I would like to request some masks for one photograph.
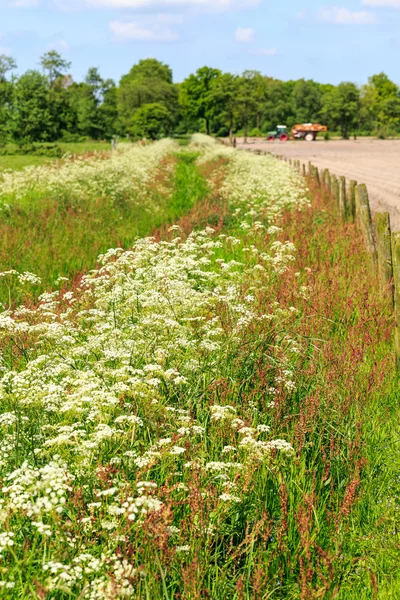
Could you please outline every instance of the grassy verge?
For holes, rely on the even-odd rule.
[[[296,267],[288,273],[278,296],[290,301],[299,280],[305,285],[305,300],[299,307],[301,317],[293,331],[308,342],[309,351],[297,372],[299,383],[297,393],[284,401],[282,412],[288,437],[300,453],[300,462],[283,483],[282,500],[287,502],[288,518],[285,531],[287,551],[278,561],[286,565],[282,573],[282,597],[359,599],[397,597],[399,590],[399,578],[396,565],[399,558],[399,533],[395,526],[395,515],[399,508],[398,493],[399,488],[398,431],[399,414],[398,401],[399,380],[395,372],[392,339],[392,313],[379,291],[379,283],[370,265],[358,232],[352,224],[341,224],[330,198],[315,190],[312,210],[287,215],[283,222],[284,234],[292,240],[297,249]]]
[[[100,142],[92,141],[86,142],[56,142],[66,154],[81,154],[87,152],[102,152],[111,150],[111,143],[107,142],[99,141]]]
[[[72,198],[53,200],[43,198],[30,203],[24,200],[2,208],[0,223],[0,272],[11,270],[34,273],[40,277],[42,284],[34,289],[35,295],[52,286],[59,277],[72,277],[95,266],[98,255],[113,247],[128,248],[136,239],[150,234],[152,230],[162,225],[172,223],[206,195],[208,190],[194,163],[197,154],[186,152],[167,158],[148,187],[145,204],[130,197],[114,198],[110,195],[99,198],[88,198],[83,202]],[[19,301],[25,293],[14,276],[4,278],[0,291],[0,302],[8,304],[10,300]]]
[[[55,161],[56,160],[48,157],[42,156],[16,155],[9,156],[0,156],[0,171],[9,169],[14,170],[21,170],[28,166],[35,166],[47,164]]]
[[[341,223],[331,198],[313,188],[313,203],[309,210],[287,212],[282,221],[281,243],[291,240],[296,246],[296,263],[271,285],[261,287],[258,297],[260,311],[269,312],[275,300],[283,307],[293,307],[297,315],[290,325],[290,333],[302,348],[299,360],[294,360],[291,367],[296,381],[296,391],[292,395],[287,389],[273,390],[274,413],[267,422],[297,449],[298,459],[288,468],[282,468],[278,484],[273,473],[257,473],[257,484],[253,484],[253,499],[247,511],[237,511],[237,519],[242,518],[242,535],[221,539],[218,551],[218,568],[209,562],[199,577],[198,586],[215,598],[338,598],[343,599],[398,598],[400,593],[398,565],[400,550],[398,519],[400,507],[400,411],[398,403],[399,378],[395,371],[392,338],[393,319],[390,308],[379,292],[379,283],[372,269],[361,238],[354,225]],[[223,402],[250,415],[251,409],[265,413],[273,379],[270,350],[281,338],[269,328],[267,333],[259,329],[249,330],[241,348],[224,362],[214,395],[205,389],[210,404]],[[246,247],[246,235],[231,217],[227,234],[241,239]],[[239,244],[230,256],[223,255],[224,260],[248,261]],[[234,563],[225,552],[227,543],[233,544]],[[259,238],[252,252],[267,250]],[[171,583],[172,597],[184,583]]]
[[[36,166],[53,163],[58,159],[46,156],[41,156],[22,154],[13,154],[11,155],[0,155],[0,171],[11,169],[12,170],[20,170],[30,166]],[[98,152],[106,152],[111,150],[111,144],[107,142],[86,142],[70,143],[60,142],[56,144],[63,150],[64,154],[71,155]]]
[[[175,217],[191,207],[173,228],[159,228],[153,240],[138,240],[132,251],[112,250],[100,259],[100,269],[81,279],[74,289],[45,296],[38,306],[4,313],[1,318],[1,425],[4,441],[0,462],[2,513],[0,583],[10,599],[28,597],[50,600],[73,598],[248,599],[395,598],[398,588],[398,536],[395,523],[398,498],[397,458],[393,451],[398,433],[397,378],[394,371],[391,340],[392,318],[369,266],[360,236],[352,224],[342,225],[329,198],[313,189],[311,207],[304,200],[300,177],[270,158],[217,152],[207,144],[200,176],[194,164],[195,153],[181,153],[170,195]],[[193,233],[192,226],[214,225]],[[204,211],[198,208],[206,193]]]

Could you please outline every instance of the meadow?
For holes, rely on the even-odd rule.
[[[37,166],[56,162],[57,158],[44,155],[37,155],[30,153],[21,153],[15,144],[6,145],[7,153],[0,147],[0,171],[13,170],[20,170],[30,166]],[[51,145],[57,146],[63,156],[69,156],[77,154],[98,153],[111,152],[111,143],[100,141],[95,142],[91,141],[81,142],[60,142]]]
[[[44,600],[142,598],[147,599],[382,599],[400,597],[398,512],[400,507],[400,479],[398,381],[392,344],[393,315],[369,262],[360,233],[354,223],[343,223],[329,194],[276,158],[235,151],[197,134],[186,148],[170,140],[126,147],[111,157],[88,157],[0,175],[0,438],[0,597]]]

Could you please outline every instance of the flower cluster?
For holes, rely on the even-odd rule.
[[[22,307],[0,313],[0,348],[12,344],[19,348],[22,359],[14,363],[0,353],[0,432],[5,442],[0,454],[0,523],[6,532],[0,535],[0,553],[23,541],[12,525],[18,518],[33,539],[46,541],[46,561],[37,561],[35,576],[47,590],[60,590],[86,599],[138,597],[137,586],[141,575],[133,556],[154,539],[182,559],[192,548],[184,524],[191,516],[190,509],[208,503],[207,523],[196,517],[192,525],[202,540],[218,534],[221,523],[242,506],[250,493],[252,474],[263,467],[290,460],[295,450],[273,427],[274,398],[295,388],[294,357],[301,345],[284,331],[286,323],[296,318],[296,310],[273,301],[267,306],[259,301],[260,290],[267,290],[295,258],[292,244],[275,240],[279,229],[268,224],[285,207],[304,202],[304,194],[287,175],[279,192],[272,192],[282,172],[263,169],[266,181],[258,195],[253,192],[261,178],[258,157],[229,153],[230,161],[223,190],[242,222],[243,235],[230,235],[208,228],[180,237],[164,242],[149,238],[138,240],[130,250],[114,249],[99,257],[99,267],[84,277],[75,291],[45,293],[34,308]],[[65,179],[77,195],[85,192],[79,185],[80,176],[98,193],[107,183],[125,186],[135,170],[137,178],[149,176],[155,156],[171,150],[171,141],[128,151],[112,160],[76,166],[76,178]],[[237,400],[243,370],[226,372],[240,354],[246,340],[258,340],[259,332],[271,332],[279,325],[279,343],[270,345],[271,358],[262,409]],[[222,380],[227,390],[227,401],[217,402],[214,392]],[[215,155],[219,149],[196,138],[205,156]],[[51,168],[40,182],[41,189],[53,186]],[[93,550],[93,540],[101,542],[101,552]],[[66,560],[65,546],[72,558]]]
[[[25,200],[45,196],[59,199],[69,197],[86,202],[88,198],[110,197],[115,199],[126,196],[133,197],[142,203],[146,198],[148,184],[151,180],[155,169],[160,163],[161,159],[176,150],[176,143],[171,140],[162,140],[156,143],[145,146],[141,145],[123,144],[106,160],[100,155],[89,158],[78,157],[74,160],[66,160],[61,167],[54,165],[45,165],[25,168],[21,171],[5,171],[0,174],[0,201],[11,203],[15,200]]]
[[[228,161],[224,183],[218,190],[230,203],[232,211],[243,220],[246,226],[250,223],[257,226],[257,220],[262,228],[266,223],[273,223],[274,219],[285,211],[294,208],[300,208],[309,205],[308,191],[303,178],[286,164],[278,160],[271,155],[263,156],[244,151],[240,152],[217,143],[214,139],[197,133],[192,139],[192,144],[202,149],[199,161],[206,162],[218,157],[226,157]]]

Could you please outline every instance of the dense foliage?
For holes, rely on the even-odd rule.
[[[112,79],[103,80],[97,68],[90,68],[83,82],[75,82],[68,72],[70,65],[55,51],[50,51],[41,58],[42,71],[30,70],[18,77],[12,74],[17,64],[11,57],[0,55],[0,139],[2,143],[15,141],[19,143],[53,141],[57,140],[78,141],[82,138],[109,139],[115,135],[154,139],[174,133],[179,134],[201,131],[221,136],[239,133],[254,135],[264,134],[281,122],[289,127],[298,122],[324,121],[331,131],[339,133],[345,138],[353,134],[373,134],[383,137],[400,133],[400,92],[398,86],[383,73],[372,76],[366,85],[359,87],[350,81],[337,85],[321,84],[311,80],[283,81],[249,70],[238,76],[205,66],[190,75],[180,84],[174,83],[172,71],[169,66],[155,59],[141,60],[121,79],[118,87]]]

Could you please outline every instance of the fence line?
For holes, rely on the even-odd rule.
[[[337,177],[324,168],[321,172],[309,160],[307,165],[294,160],[293,166],[306,177],[308,176],[317,186],[329,191],[336,203],[339,214],[343,221],[355,222],[357,226],[361,231],[367,251],[371,258],[373,266],[378,271],[381,292],[388,300],[393,308],[395,324],[394,329],[394,338],[396,361],[397,367],[400,371],[400,232],[391,232],[389,212],[377,212],[372,220],[372,216],[367,188],[365,184],[358,184],[355,180],[351,180],[347,188],[345,177]],[[281,160],[287,161],[283,156],[276,156]],[[265,155],[270,152],[261,152]]]
[[[362,234],[367,251],[371,257],[373,266],[377,269],[382,294],[387,297],[394,311],[395,325],[394,337],[395,345],[396,365],[400,370],[400,232],[391,232],[389,212],[378,212],[372,217],[367,187],[363,184],[359,184],[351,179],[347,190],[345,178],[330,174],[328,169],[323,170],[321,178],[318,177],[318,169],[309,161],[308,166],[308,177],[317,185],[329,191],[337,205],[340,216],[344,220],[354,221]],[[303,163],[303,174],[305,174],[305,167]]]
[[[350,181],[347,189],[345,177],[337,177],[330,173],[328,169],[323,169],[320,174],[318,168],[308,161],[308,169],[305,163],[268,152],[257,150],[254,152],[259,155],[266,155],[271,154],[276,158],[288,163],[305,177],[309,177],[317,186],[329,191],[335,201],[339,214],[343,221],[355,222],[357,226],[361,231],[367,251],[371,257],[373,266],[378,272],[381,292],[387,297],[393,309],[395,324],[394,338],[396,362],[397,367],[400,371],[400,232],[391,232],[390,215],[386,212],[376,212],[373,221],[366,184],[358,184],[354,179]]]

